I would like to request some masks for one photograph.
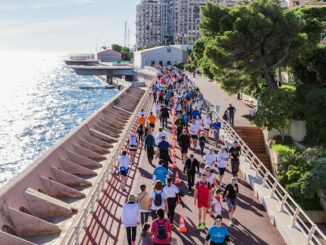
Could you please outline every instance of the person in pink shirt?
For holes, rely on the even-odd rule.
[[[158,219],[154,220],[152,223],[151,231],[153,235],[153,245],[170,245],[171,231],[172,233],[171,225],[168,219],[165,219],[164,216],[165,215],[164,210],[160,208],[161,209],[158,209],[156,213],[158,217]]]

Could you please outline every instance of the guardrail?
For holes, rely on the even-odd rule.
[[[80,237],[82,229],[86,230],[88,226],[88,220],[90,213],[94,212],[95,204],[100,201],[100,193],[105,191],[105,186],[111,176],[116,168],[117,167],[118,159],[121,155],[121,153],[126,147],[126,141],[127,143],[129,133],[135,130],[137,126],[137,116],[139,112],[143,109],[147,114],[151,110],[153,105],[153,101],[147,89],[141,101],[136,108],[133,118],[128,123],[128,127],[125,131],[118,144],[114,152],[106,166],[100,178],[97,182],[95,187],[89,197],[87,202],[79,216],[75,226],[74,227],[65,244],[68,245],[76,244],[74,245],[80,244]]]
[[[276,198],[280,203],[280,211],[286,211],[292,217],[291,226],[293,227],[297,224],[301,229],[306,236],[306,244],[314,244],[321,245],[324,244],[319,241],[319,239],[324,239],[326,242],[326,236],[301,208],[285,189],[272,174],[264,165],[246,143],[242,139],[230,125],[229,123],[222,119],[222,117],[213,109],[214,107],[211,103],[204,98],[201,93],[201,98],[204,103],[204,107],[207,111],[212,117],[212,119],[218,118],[222,125],[222,128],[232,140],[237,141],[240,146],[241,146],[242,152],[245,157],[250,163],[250,168],[255,169],[256,173],[256,177],[263,176],[263,186],[267,186],[270,190],[270,198]],[[193,83],[190,79],[190,82],[193,87],[198,87]]]

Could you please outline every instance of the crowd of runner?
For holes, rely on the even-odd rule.
[[[122,191],[126,190],[126,180],[130,166],[134,163],[136,151],[143,147],[146,151],[148,162],[151,166],[156,166],[152,175],[152,184],[150,192],[145,185],[140,185],[140,191],[138,195],[130,194],[127,202],[122,208],[121,220],[126,228],[128,245],[136,244],[137,225],[141,224],[143,228],[138,241],[138,245],[161,244],[170,244],[171,240],[175,209],[178,203],[182,203],[182,198],[185,194],[173,182],[169,172],[175,162],[171,158],[176,156],[176,145],[172,145],[172,140],[176,140],[180,150],[180,157],[183,168],[183,172],[187,174],[188,195],[195,197],[193,203],[198,209],[198,230],[206,229],[206,217],[207,213],[215,219],[214,225],[208,230],[205,244],[219,245],[226,244],[230,241],[228,230],[222,223],[222,212],[223,202],[227,203],[229,225],[232,226],[237,204],[237,195],[239,191],[237,182],[241,151],[240,147],[235,141],[230,149],[226,149],[224,142],[220,140],[221,122],[217,119],[213,121],[210,114],[204,111],[204,102],[201,98],[199,90],[193,87],[186,75],[170,67],[165,67],[159,71],[158,77],[150,89],[150,93],[153,101],[155,113],[151,112],[147,116],[143,109],[138,116],[138,127],[135,133],[131,133],[127,143],[129,151],[124,151],[118,161],[119,165],[118,174],[120,178]],[[231,171],[233,176],[230,183],[226,185],[222,180],[229,161],[231,165]],[[177,139],[170,139],[165,131],[168,127],[168,122],[170,118]],[[228,118],[233,125],[235,108],[226,110]],[[214,146],[210,146],[208,152],[205,152],[205,146],[210,140],[209,136],[213,136]],[[201,158],[197,159],[191,151],[200,153]],[[159,125],[159,132],[154,137],[154,129]],[[204,169],[200,168],[200,163],[205,163]],[[148,223],[151,216],[152,223]]]

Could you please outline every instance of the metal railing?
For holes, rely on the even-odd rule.
[[[151,110],[153,105],[153,101],[150,94],[148,88],[142,98],[142,99],[136,108],[132,119],[130,119],[128,123],[128,127],[125,131],[117,145],[117,146],[105,168],[101,176],[97,182],[95,187],[92,192],[88,197],[88,201],[81,212],[76,223],[67,240],[65,243],[67,245],[76,244],[74,245],[80,244],[80,236],[83,229],[86,230],[88,226],[88,221],[89,215],[95,211],[95,204],[100,201],[100,193],[105,191],[105,187],[117,166],[118,162],[118,158],[121,156],[121,152],[126,149],[126,143],[128,139],[129,134],[136,129],[137,125],[137,116],[139,112],[143,109],[147,113]]]
[[[250,168],[256,170],[256,177],[262,176],[263,180],[263,185],[270,189],[270,197],[273,198],[273,197],[280,202],[280,207],[279,211],[286,211],[292,218],[290,226],[292,227],[299,226],[306,237],[305,244],[313,244],[322,245],[320,239],[326,240],[326,236],[310,218],[301,208],[285,189],[265,166],[256,155],[230,125],[228,122],[227,122],[213,109],[211,109],[215,107],[208,101],[204,97],[201,93],[201,96],[200,96],[204,103],[204,107],[208,113],[212,115],[212,119],[218,118],[222,125],[222,128],[233,141],[237,141],[241,147],[244,157],[248,160],[250,164]],[[190,79],[190,82],[193,87],[198,87],[193,83]]]

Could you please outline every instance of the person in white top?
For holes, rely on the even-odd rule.
[[[165,136],[165,141],[169,142],[168,141],[169,139],[167,134],[165,132],[164,133],[162,128],[159,128],[159,133],[156,135],[155,140],[155,144],[158,145],[162,140],[162,136]]]
[[[195,122],[198,128],[198,133],[200,136],[202,128],[203,124],[203,120],[201,119],[199,115],[196,117],[196,118]]]
[[[214,165],[216,160],[216,154],[214,152],[214,147],[210,146],[212,147],[209,147],[209,151],[210,152],[206,153],[204,161],[206,164],[206,166],[209,166],[211,170],[212,173],[214,169]]]
[[[156,115],[157,119],[160,119],[160,111],[161,107],[159,102],[157,101],[155,105]]]
[[[166,194],[167,198],[168,207],[169,211],[168,216],[169,219],[171,224],[173,224],[175,209],[178,201],[178,197],[180,192],[178,188],[178,187],[173,184],[172,183],[172,178],[168,177],[170,178],[167,178],[167,186],[164,187],[163,192]]]
[[[126,177],[128,173],[129,169],[129,165],[131,161],[130,160],[128,156],[126,151],[124,151],[123,150],[122,155],[118,160],[119,165],[118,176],[120,176],[121,188],[124,190],[126,190],[125,186],[126,184]]]
[[[136,199],[136,196],[134,194],[130,194],[128,198],[128,202],[124,205],[122,209],[121,220],[124,225],[126,229],[128,244],[135,244],[137,228],[137,225],[139,225],[141,221],[140,209]]]
[[[210,115],[206,115],[203,119],[204,128],[205,132],[205,136],[207,139],[208,141],[208,138],[212,122],[212,121],[209,116]]]
[[[129,138],[127,142],[127,144],[129,145],[130,159],[132,163],[134,160],[135,155],[137,151],[137,149],[138,143],[137,138],[134,133],[131,133]]]
[[[139,111],[138,118],[139,118],[143,116],[146,118],[146,112],[145,114],[144,109],[142,109],[140,113]]]
[[[220,152],[218,152],[217,157],[217,166],[219,170],[219,178],[220,186],[223,186],[223,179],[225,170],[227,166],[227,161],[229,158],[229,156],[227,152],[226,151],[224,146],[222,146]]]
[[[209,166],[206,166],[205,168],[207,179],[206,181],[211,184],[211,185],[213,189],[212,190],[209,194],[209,202],[210,206],[209,211],[210,215],[212,215],[212,211],[213,205],[211,205],[213,200],[214,191],[214,187],[216,190],[218,186],[216,178],[213,172],[211,172],[211,170]]]
[[[195,121],[196,120],[192,120],[192,122],[189,127],[190,134],[192,139],[193,147],[195,148],[197,145],[198,136],[199,130],[198,126]]]
[[[152,220],[158,219],[157,218],[157,216],[156,211],[160,208],[161,208],[166,211],[167,214],[168,212],[168,206],[166,193],[163,190],[163,183],[159,180],[157,180],[153,186],[153,190],[150,194],[149,205],[151,208]]]

